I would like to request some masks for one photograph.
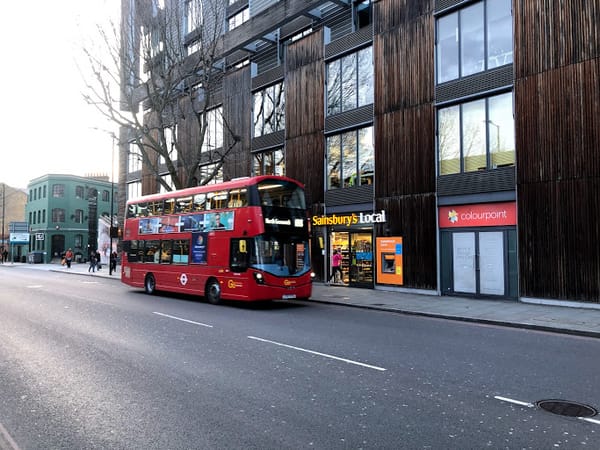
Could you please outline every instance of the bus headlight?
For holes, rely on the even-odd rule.
[[[254,272],[253,275],[257,284],[264,284],[264,278],[263,274],[258,272]]]
[[[316,274],[313,272],[311,272],[310,278],[311,276],[311,281],[314,281],[316,277]]]

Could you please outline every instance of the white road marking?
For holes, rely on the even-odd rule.
[[[587,418],[579,417],[579,419],[592,423],[599,425],[600,425],[600,420],[589,418]]]
[[[44,286],[42,285],[28,285],[27,288],[34,289],[42,288]]]
[[[15,441],[12,438],[8,432],[0,422],[0,437],[3,437],[8,446],[8,447],[1,446],[3,450],[19,450],[19,448]]]
[[[327,354],[285,344],[257,337],[252,336],[248,336],[249,339],[251,339],[284,347],[308,353],[344,362],[357,365],[368,368],[380,371],[386,371],[386,369],[381,367],[371,365],[335,356]]]
[[[494,398],[503,401],[523,406],[532,408],[536,406],[531,403],[525,402],[517,400],[499,396],[494,396]]]
[[[166,314],[158,312],[153,312],[153,314],[159,315],[165,317],[193,324],[205,327],[211,328],[214,326],[206,324],[189,320]]]

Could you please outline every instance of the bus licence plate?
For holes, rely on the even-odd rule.
[[[284,294],[283,296],[282,294],[282,299],[295,299],[296,297],[296,295],[294,294]]]

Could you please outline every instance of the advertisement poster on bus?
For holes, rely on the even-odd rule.
[[[160,222],[160,218],[145,218],[139,220],[139,234],[154,234],[159,232]]]
[[[207,233],[203,232],[192,232],[192,247],[191,251],[192,255],[192,263],[199,264],[207,264],[207,244],[208,240],[207,237]]]

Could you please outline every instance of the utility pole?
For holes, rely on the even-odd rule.
[[[2,255],[0,255],[2,262],[4,262],[5,236],[5,187],[5,183],[2,183],[2,242],[1,249]]]

